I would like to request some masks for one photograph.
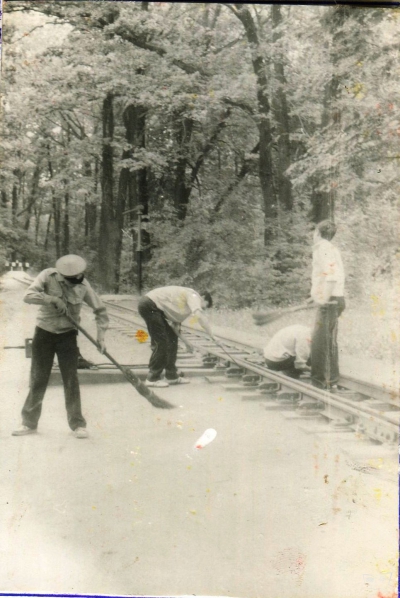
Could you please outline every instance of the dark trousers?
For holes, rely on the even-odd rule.
[[[338,319],[345,307],[344,297],[331,297],[330,301],[334,302],[334,304],[323,305],[318,308],[316,319],[312,336],[311,351],[311,379],[314,386],[321,388],[328,389],[337,384],[339,380],[339,366],[337,336],[338,332]]]
[[[32,359],[30,381],[30,390],[22,410],[22,424],[36,430],[41,413],[43,400],[50,376],[55,353],[57,356],[64,387],[65,402],[69,426],[73,431],[78,427],[86,427],[86,422],[82,415],[79,384],[77,372],[78,353],[77,342],[77,331],[73,330],[65,333],[55,334],[36,327],[32,343]]]
[[[279,362],[275,362],[268,359],[264,359],[268,368],[274,371],[281,371],[286,375],[292,378],[296,379],[300,378],[301,370],[295,368],[295,357],[291,356],[284,360]]]
[[[144,297],[139,300],[138,307],[139,313],[146,323],[151,340],[151,345],[152,353],[149,364],[148,380],[155,381],[160,379],[163,371],[165,369],[167,380],[176,379],[178,375],[176,364],[178,345],[178,337],[166,320],[164,312],[158,308],[154,302],[148,297]]]

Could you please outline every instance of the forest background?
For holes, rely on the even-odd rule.
[[[143,288],[174,284],[211,290],[218,310],[224,309],[225,324],[250,326],[250,311],[256,306],[275,306],[301,302],[309,296],[313,225],[328,216],[338,223],[337,245],[341,248],[347,273],[346,351],[391,359],[398,357],[399,209],[399,86],[400,10],[380,8],[193,3],[85,1],[81,2],[9,1],[5,3],[2,87],[0,266],[4,271],[6,259],[24,259],[36,270],[52,265],[61,254],[79,253],[89,261],[88,273],[99,292],[134,293],[138,285],[137,256],[138,207],[142,214]]]

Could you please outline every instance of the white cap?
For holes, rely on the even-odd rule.
[[[84,272],[87,265],[84,259],[77,255],[70,254],[63,256],[57,260],[56,264],[56,268],[60,274],[67,277],[71,277],[76,276]]]

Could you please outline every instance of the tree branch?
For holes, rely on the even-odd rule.
[[[227,108],[222,114],[219,122],[215,128],[211,136],[198,157],[194,166],[191,173],[191,186],[193,185],[196,178],[200,169],[204,162],[204,159],[214,146],[214,144],[223,128],[226,126],[226,119],[231,115],[231,109]]]
[[[16,214],[16,217],[18,217],[24,213],[28,211],[30,213],[32,207],[35,203],[37,199],[37,194],[40,172],[40,167],[36,165],[35,170],[33,176],[32,188],[31,193],[31,199],[28,203],[26,207]]]
[[[27,37],[34,31],[40,28],[42,28],[46,25],[63,25],[63,23],[57,22],[47,22],[42,25],[38,25],[32,28],[29,32],[25,33],[20,37],[12,41],[8,42],[7,46],[8,45],[12,45]]]
[[[58,140],[46,131],[39,131],[42,133],[43,137],[47,137],[51,139],[54,142],[64,148],[65,146],[66,145],[62,142]]]
[[[61,123],[56,122],[50,118],[45,114],[42,116],[47,120],[53,124],[57,127],[63,128]]]
[[[246,103],[244,102],[240,102],[232,100],[229,98],[222,98],[222,101],[227,104],[231,106],[239,108],[251,115],[253,117],[254,115],[254,111],[252,107]]]
[[[116,35],[135,46],[155,53],[161,57],[169,58],[170,62],[182,70],[189,74],[199,73],[204,76],[210,75],[198,65],[192,65],[182,60],[168,56],[167,50],[162,46],[148,41],[127,26],[121,23],[120,25],[116,25],[111,36]]]
[[[73,135],[77,138],[81,140],[85,138],[86,136],[84,132],[83,126],[79,122],[75,122],[71,115],[66,111],[67,113],[63,112],[65,111],[60,110],[60,115],[71,128],[71,131]]]
[[[214,215],[219,212],[223,204],[227,198],[231,193],[236,186],[243,180],[250,170],[253,160],[249,159],[244,160],[243,164],[239,173],[231,184],[227,188],[222,194],[215,206],[214,211]],[[260,142],[258,142],[254,148],[250,152],[250,154],[255,154],[259,152],[260,146]]]
[[[114,6],[110,6],[107,12],[98,17],[94,17],[91,21],[92,14],[87,9],[74,15],[69,16],[59,9],[61,2],[38,2],[36,8],[32,8],[31,6],[11,9],[11,12],[32,10],[50,16],[54,16],[63,20],[74,26],[78,25],[82,19],[86,19],[85,27],[91,27],[95,29],[104,30],[110,25],[114,25],[113,29],[105,32],[110,38],[117,36],[135,46],[155,53],[170,60],[172,64],[189,74],[199,73],[203,76],[209,76],[209,74],[198,65],[192,65],[183,60],[170,56],[168,51],[162,46],[147,40],[145,36],[139,34],[125,23],[121,22],[117,22],[120,13],[118,7]],[[68,7],[72,6],[79,8],[83,3],[86,7],[87,3],[69,1],[65,3]]]
[[[245,39],[245,36],[243,35],[239,37],[225,45],[213,51],[214,56],[215,55],[218,54],[223,51],[232,47],[241,41]]]

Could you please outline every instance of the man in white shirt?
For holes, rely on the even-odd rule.
[[[275,371],[280,371],[292,378],[298,379],[302,372],[309,370],[308,366],[310,357],[311,345],[311,328],[301,325],[292,325],[279,330],[272,338],[264,349],[263,352],[268,368]]]
[[[345,276],[340,251],[330,242],[336,233],[336,225],[327,219],[317,225],[314,235],[312,279],[311,297],[319,305],[312,337],[311,352],[311,378],[314,386],[328,390],[336,387],[339,379],[338,347],[337,343],[338,319],[345,308],[344,289]]]
[[[186,379],[178,376],[176,365],[178,342],[178,335],[181,323],[190,316],[194,316],[192,323],[199,323],[211,338],[214,338],[208,321],[204,315],[203,310],[212,306],[211,294],[206,291],[198,293],[192,289],[178,286],[167,286],[152,290],[139,300],[138,307],[139,313],[146,323],[151,340],[152,353],[149,364],[149,372],[145,384],[151,387],[166,387],[172,384],[184,384],[190,382]],[[164,368],[166,380],[161,379]]]

